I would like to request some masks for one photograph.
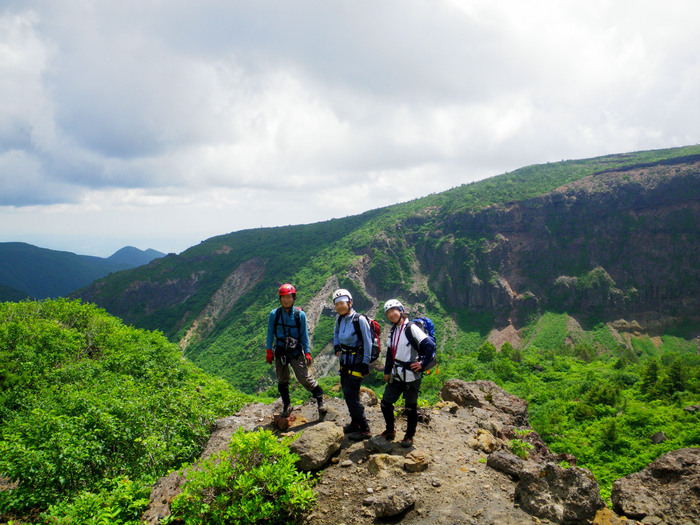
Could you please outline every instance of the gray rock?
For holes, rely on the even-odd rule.
[[[511,476],[515,479],[519,479],[526,463],[520,458],[511,453],[504,451],[497,451],[488,456],[486,465],[493,469]]]
[[[657,444],[661,443],[667,440],[667,438],[663,431],[658,431],[660,432],[655,433],[651,438],[652,443]]]
[[[366,442],[365,446],[370,453],[390,453],[393,449],[393,445],[383,437],[379,436],[374,436]]]
[[[574,525],[592,522],[598,510],[605,506],[600,494],[598,484],[593,475],[589,470],[576,467],[565,469],[553,463],[548,463],[543,467],[539,466],[523,469],[515,489],[515,502],[520,504],[521,508],[529,513],[538,517],[548,519],[556,523],[568,525]]]
[[[302,470],[308,471],[320,469],[340,447],[344,438],[343,430],[331,422],[322,422],[303,431],[300,437],[290,444],[290,450],[299,456],[297,467]]]
[[[641,471],[616,480],[613,484],[611,498],[613,509],[617,514],[640,520],[648,516],[658,517],[669,523],[700,523],[700,448],[684,448],[667,453],[651,463]]]
[[[377,517],[388,517],[397,515],[409,508],[410,506],[415,504],[416,497],[412,490],[403,488],[384,492],[374,497],[372,503],[374,509]]]
[[[460,406],[480,408],[492,413],[502,412],[503,423],[519,426],[529,426],[527,402],[507,392],[492,382],[481,380],[468,383],[458,379],[451,379],[444,384],[440,394],[444,401],[453,401]]]

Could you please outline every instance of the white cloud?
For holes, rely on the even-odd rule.
[[[290,3],[269,0],[88,2],[68,0],[59,3],[9,1],[0,13],[0,206],[1,236],[10,241],[25,235],[54,239],[70,230],[89,236],[122,239],[147,234],[154,239],[187,239],[190,231],[196,243],[207,236],[247,227],[317,221],[402,201],[538,162],[699,142],[700,34],[694,26],[700,7],[694,0],[680,0],[672,4],[625,0],[497,2],[483,0]]]

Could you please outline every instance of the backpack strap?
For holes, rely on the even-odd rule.
[[[300,341],[302,336],[301,332],[301,328],[300,309],[293,306],[294,318],[297,329],[299,336]],[[276,339],[277,336],[277,328],[280,323],[281,319],[282,311],[282,307],[278,307],[275,311],[275,317],[273,327],[273,332]],[[287,327],[287,325],[283,323],[283,327]]]
[[[419,346],[412,332],[411,328],[415,325],[415,321],[409,321],[406,327],[405,332],[407,338],[411,346],[412,350],[412,360],[420,360]]]

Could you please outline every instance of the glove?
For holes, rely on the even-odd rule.
[[[334,351],[337,357],[339,355],[342,350],[342,347],[339,345],[335,345],[334,347]]]
[[[368,375],[369,373],[369,365],[364,363],[363,362],[360,366],[360,372],[363,376],[363,377]]]
[[[310,365],[312,362],[312,357],[310,353],[305,353],[306,361],[307,365]]]
[[[266,356],[266,360],[268,364],[271,364],[274,358],[274,354],[272,349],[267,349],[266,352],[267,352]]]

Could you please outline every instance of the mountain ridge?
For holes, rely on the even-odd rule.
[[[0,284],[21,291],[24,295],[40,299],[61,297],[89,284],[95,280],[111,273],[129,269],[146,264],[155,258],[164,255],[154,250],[142,251],[132,247],[124,247],[108,258],[76,254],[72,252],[47,249],[21,242],[0,242]],[[17,300],[17,293],[4,293],[0,290],[0,300]]]

